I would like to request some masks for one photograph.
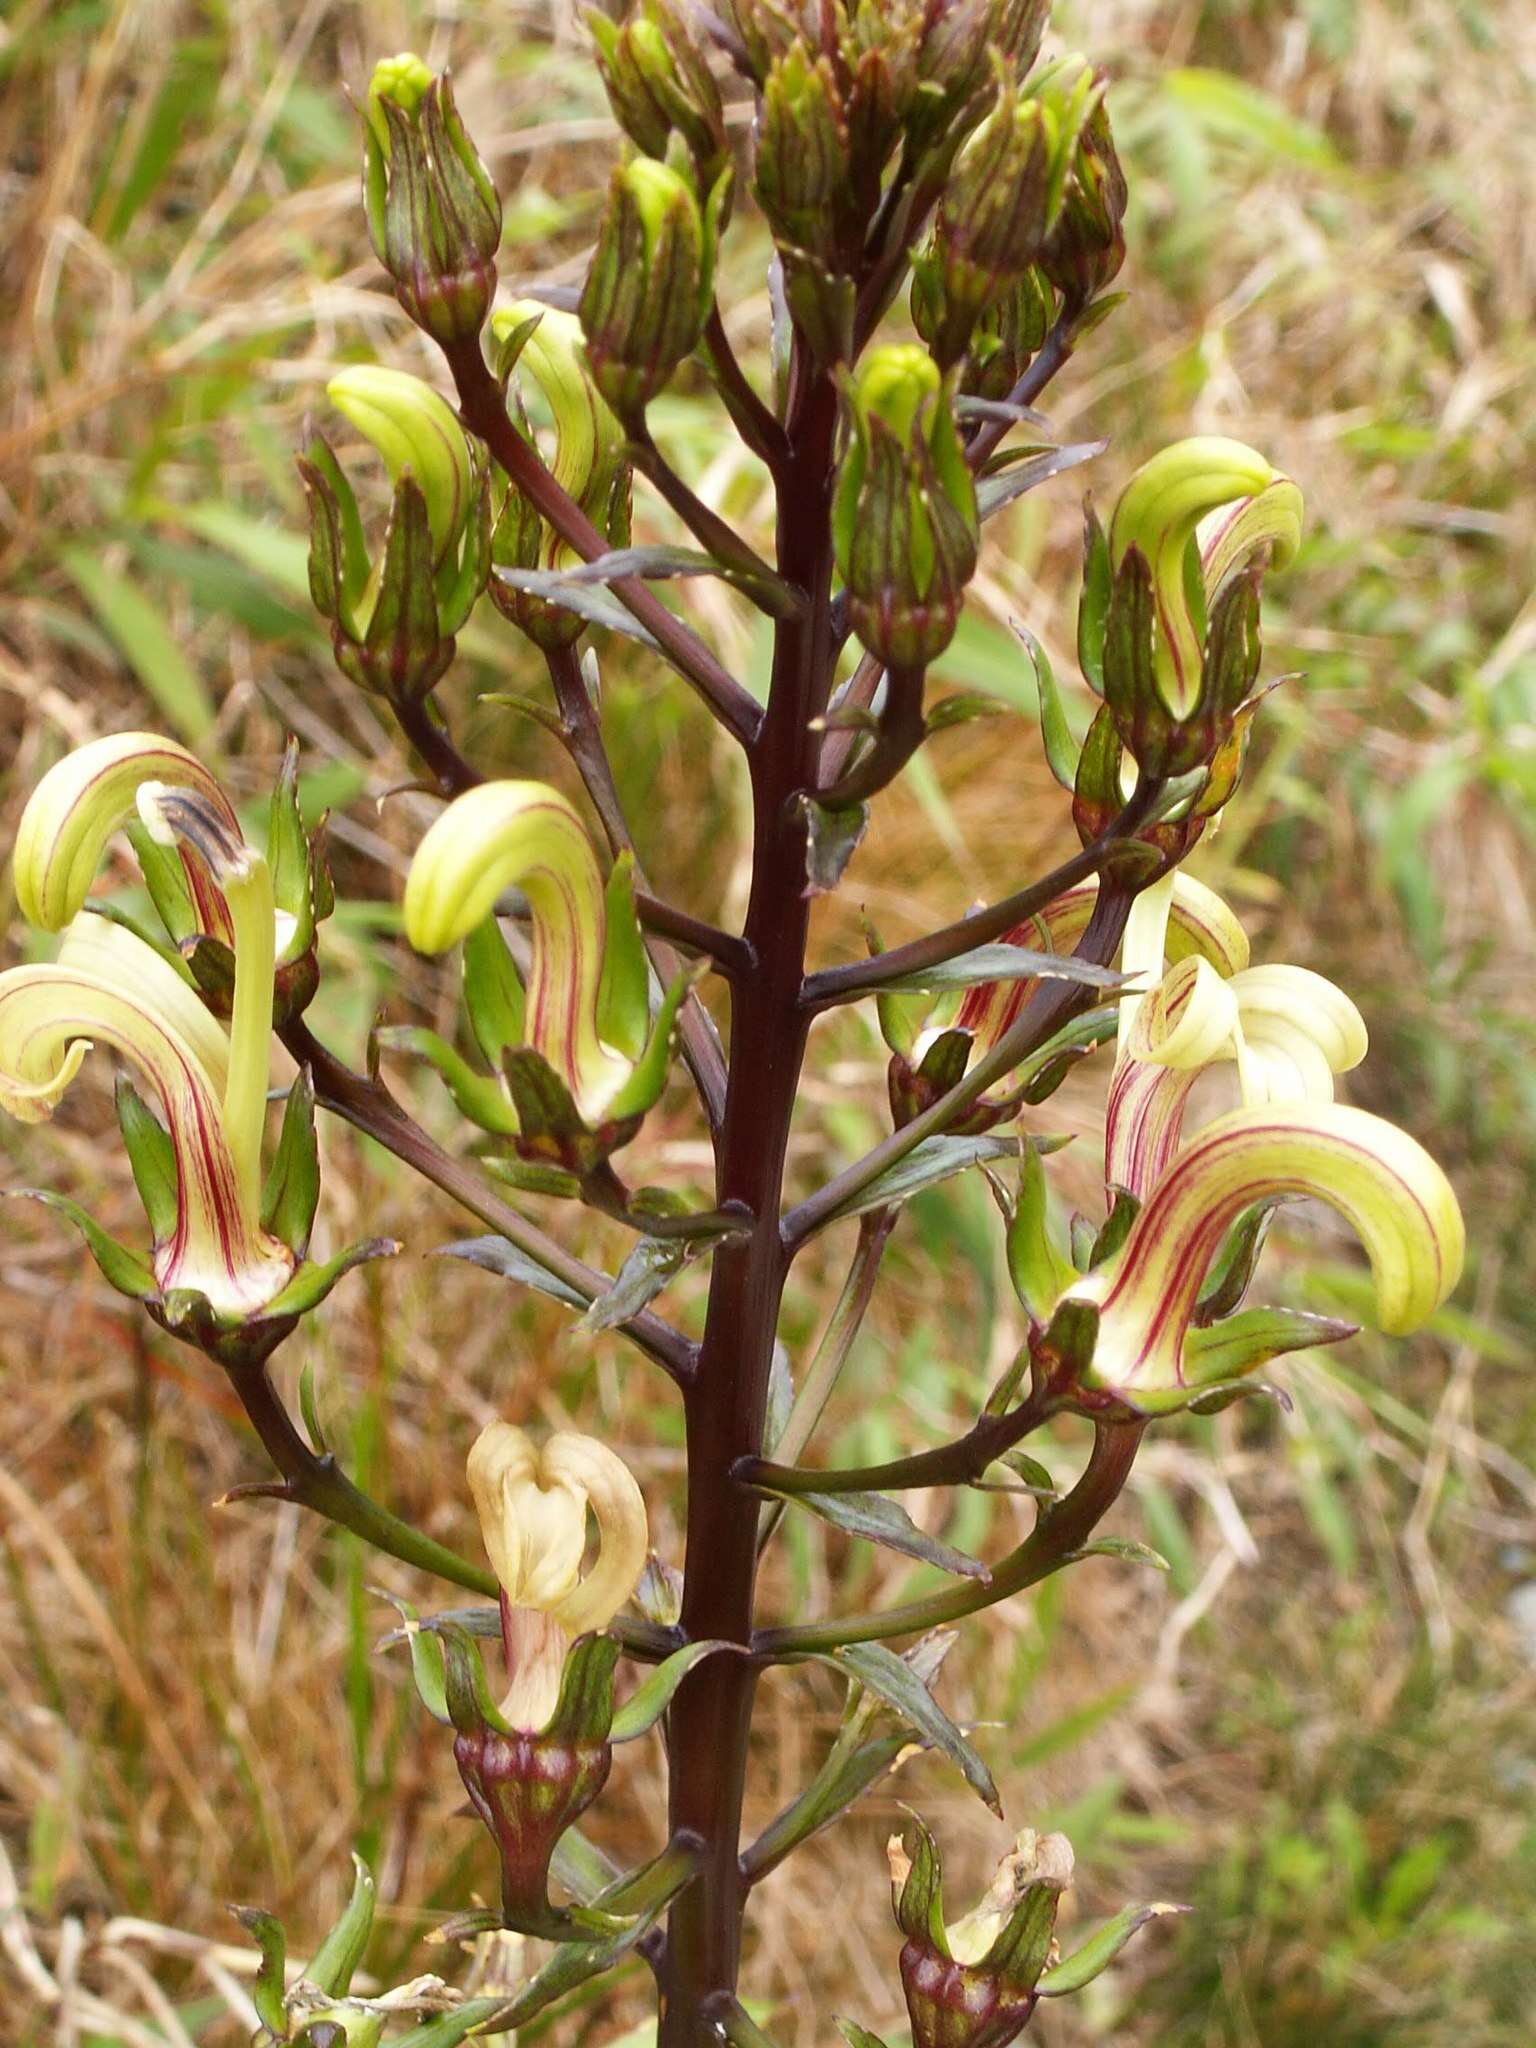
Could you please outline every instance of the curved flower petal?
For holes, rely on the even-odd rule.
[[[607,931],[603,880],[589,839],[573,807],[554,789],[538,782],[496,781],[457,797],[432,824],[412,860],[402,906],[409,943],[425,953],[439,953],[463,938],[492,911],[499,894],[514,884],[526,894],[532,916],[531,960],[527,982],[527,1039],[565,1081],[583,1115],[596,1121],[630,1073],[630,1062],[603,1043],[597,1022]]]
[[[1417,1141],[1381,1118],[1336,1103],[1232,1111],[1199,1133],[1164,1175],[1137,1216],[1120,1257],[1070,1290],[1067,1299],[1094,1303],[1101,1310],[1092,1379],[1108,1387],[1162,1389],[1183,1385],[1183,1343],[1205,1277],[1232,1224],[1249,1205],[1287,1195],[1316,1197],[1336,1209],[1356,1230],[1372,1263],[1379,1327],[1397,1335],[1416,1328],[1448,1297],[1461,1274],[1465,1231],[1454,1192],[1441,1169]]]
[[[433,388],[414,375],[383,365],[352,365],[327,383],[327,396],[359,432],[369,440],[384,459],[392,484],[409,473],[425,500],[437,564],[441,564],[459,538],[472,503],[474,487],[473,467],[466,435],[451,407]]]
[[[149,1008],[185,1042],[215,1089],[221,1093],[227,1082],[230,1044],[225,1030],[191,986],[161,954],[115,921],[88,910],[76,917],[65,931],[56,962],[57,967],[77,969]]]
[[[1203,652],[1203,624],[1192,615],[1185,586],[1186,552],[1202,520],[1229,505],[1240,507],[1210,544],[1211,570],[1202,556],[1201,571],[1208,597],[1227,574],[1262,545],[1272,547],[1278,560],[1288,559],[1300,537],[1300,493],[1256,451],[1237,440],[1210,436],[1185,439],[1161,451],[1135,472],[1122,493],[1111,523],[1109,538],[1112,566],[1118,570],[1130,548],[1138,549],[1151,569],[1159,631],[1154,657],[1159,692],[1175,718],[1188,717],[1199,695]]]
[[[216,1085],[187,1040],[147,1001],[76,966],[20,967],[0,975],[0,1105],[25,1121],[40,1121],[50,1116],[94,1042],[106,1043],[137,1067],[154,1092],[175,1151],[178,1217],[173,1235],[155,1247],[153,1266],[162,1290],[186,1288],[205,1294],[217,1314],[242,1315],[260,1307],[278,1293],[293,1271],[289,1251],[265,1234],[242,1196],[239,1175],[224,1133]],[[165,965],[145,946],[145,985]]]
[[[138,790],[145,782],[198,791],[237,838],[238,821],[220,785],[196,757],[175,741],[147,732],[128,732],[92,741],[68,753],[43,778],[27,803],[17,831],[13,860],[18,905],[28,922],[41,929],[59,932],[82,909],[111,834],[136,815]],[[183,861],[204,931],[215,937],[230,938],[228,916],[203,862],[184,850]]]
[[[1248,1108],[1283,1102],[1331,1102],[1334,1075],[1358,1065],[1368,1047],[1364,1022],[1351,999],[1324,978],[1305,969],[1281,965],[1243,969],[1224,980],[1203,957],[1187,956],[1135,1007],[1110,1089],[1106,1119],[1106,1181],[1144,1197],[1168,1169],[1181,1139],[1184,1113],[1195,1079],[1210,1065],[1229,1059],[1236,1063],[1242,1102]]]
[[[591,1507],[601,1541],[598,1554],[578,1585],[551,1610],[573,1635],[604,1628],[634,1592],[646,1562],[649,1526],[643,1496],[631,1470],[618,1455],[594,1438],[572,1434],[556,1434],[546,1445],[543,1463],[547,1476],[579,1488]]]
[[[549,1465],[523,1430],[497,1420],[481,1431],[470,1451],[467,1472],[487,1553],[510,1606],[549,1612],[577,1586],[586,1542],[587,1495],[577,1480]]]
[[[491,321],[492,338],[503,343],[531,322],[537,322],[517,349],[516,372],[529,371],[548,407],[555,429],[555,452],[550,468],[561,485],[584,505],[605,499],[620,464],[625,437],[617,420],[588,375],[581,324],[576,315],[524,298],[494,312]]]

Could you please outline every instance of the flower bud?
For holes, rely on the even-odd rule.
[[[718,221],[729,192],[729,172],[721,175],[702,210],[690,179],[663,163],[643,156],[615,170],[579,308],[594,385],[622,420],[640,414],[697,345],[711,304]]]
[[[765,82],[758,125],[754,193],[777,239],[813,256],[823,264],[838,270],[849,224],[847,216],[852,166],[847,118],[831,61],[814,55],[805,42],[796,42],[772,67]]]
[[[720,93],[711,69],[685,18],[670,0],[646,0],[619,25],[594,8],[586,18],[611,106],[622,129],[645,155],[665,161],[674,133],[683,139],[703,189],[711,187],[730,161]]]
[[[832,519],[836,561],[848,587],[852,622],[865,646],[886,663],[906,667],[923,666],[942,652],[953,636],[966,585],[975,568],[978,526],[974,485],[954,419],[949,391],[930,355],[912,344],[891,344],[872,349],[848,386],[850,441],[839,475]]]
[[[624,432],[593,384],[575,315],[520,300],[492,315],[492,333],[501,350],[501,374],[525,372],[555,431],[551,473],[616,549],[629,545],[630,471],[623,459]],[[576,560],[574,553],[516,486],[508,484],[491,537],[492,568],[558,571]],[[568,609],[492,575],[491,595],[498,608],[545,651],[573,646],[587,623]],[[513,417],[525,440],[536,442],[522,386],[514,394]]]
[[[1025,95],[1009,75],[1002,75],[995,107],[962,150],[939,208],[930,263],[937,272],[931,295],[942,303],[943,316],[937,330],[927,336],[941,365],[947,367],[963,356],[977,320],[1038,261],[1053,217],[1052,168],[1055,116],[1045,100]]]
[[[378,557],[371,562],[355,494],[324,436],[315,435],[299,465],[309,502],[311,533],[309,572],[312,599],[332,625],[333,652],[348,678],[395,701],[418,700],[430,691],[453,659],[456,635],[484,587],[489,568],[489,514],[486,484],[458,420],[446,402],[418,377],[382,366],[358,365],[337,375],[326,388],[335,405],[383,456],[393,485],[392,505]]]
[[[394,281],[400,304],[439,343],[449,344],[477,336],[492,299],[502,211],[494,183],[459,120],[448,76],[435,77],[419,59],[406,52],[376,66],[364,110],[364,200],[372,245]]]
[[[1058,215],[1042,258],[1042,268],[1062,295],[1066,312],[1075,320],[1117,276],[1125,257],[1123,221],[1128,196],[1125,177],[1116,152],[1106,106],[1101,96],[1093,104],[1079,132]],[[1069,76],[1082,59],[1062,59],[1060,75]]]

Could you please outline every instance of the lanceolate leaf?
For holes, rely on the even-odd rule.
[[[589,1305],[589,1299],[564,1280],[539,1265],[527,1254],[503,1236],[487,1235],[453,1242],[438,1249],[434,1256],[455,1258],[535,1289],[570,1307],[584,1311]]]
[[[1081,444],[1073,444],[1024,457],[1003,470],[991,473],[978,480],[977,501],[979,518],[984,522],[1006,506],[1052,477],[1092,460],[1106,449],[1108,442],[1100,440]]]
[[[946,961],[884,983],[888,989],[932,993],[965,988],[984,983],[1040,978],[1063,980],[1097,988],[1120,989],[1127,979],[1116,971],[1070,954],[1047,953],[1000,942],[977,947]]]
[[[920,1191],[985,1161],[1020,1157],[1020,1139],[994,1136],[950,1136],[927,1138],[906,1157],[867,1186],[834,1213],[840,1219],[905,1202]],[[1047,1141],[1047,1150],[1057,1148]]]
[[[819,1660],[850,1675],[900,1713],[926,1741],[957,1765],[967,1782],[989,1808],[1001,1816],[1001,1803],[992,1775],[981,1757],[947,1713],[940,1707],[919,1675],[900,1657],[880,1643],[848,1645]]]
[[[806,1509],[846,1534],[881,1545],[949,1572],[987,1582],[991,1576],[984,1564],[921,1530],[900,1504],[879,1493],[843,1492],[837,1493],[797,1492],[786,1496],[794,1506]]]
[[[613,1328],[636,1315],[665,1288],[689,1257],[694,1246],[687,1239],[643,1237],[630,1249],[611,1287],[587,1307],[578,1327],[594,1333]]]

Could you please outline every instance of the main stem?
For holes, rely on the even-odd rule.
[[[717,1202],[742,1202],[756,1219],[751,1234],[717,1251],[697,1372],[685,1392],[689,1494],[682,1628],[689,1638],[750,1642],[761,1500],[729,1475],[737,1457],[761,1455],[771,1365],[788,1258],[780,1223],[782,1175],[809,1019],[800,1003],[808,919],[805,821],[796,794],[812,784],[820,736],[811,727],[827,703],[835,657],[830,611],[832,565],[829,517],[836,410],[835,387],[797,357],[786,426],[789,453],[779,479],[777,569],[810,597],[806,614],[778,626],[768,708],[751,755],[754,801],[753,882],[744,931],[752,963],[733,988],[729,1082],[720,1145]],[[662,1966],[659,2048],[701,2048],[719,2035],[709,2021],[735,1994],[746,1891],[740,1868],[740,1831],[756,1673],[743,1658],[707,1658],[685,1681],[670,1712],[671,1822],[704,1844],[699,1874],[671,1910]]]

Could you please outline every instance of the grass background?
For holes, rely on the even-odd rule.
[[[1050,410],[1064,436],[1112,438],[1088,479],[1102,498],[1156,445],[1191,430],[1236,432],[1298,477],[1309,501],[1309,542],[1266,606],[1271,673],[1300,672],[1270,703],[1250,779],[1198,871],[1234,896],[1266,957],[1299,960],[1344,981],[1368,1016],[1374,1055],[1349,1092],[1420,1134],[1456,1177],[1476,1249],[1458,1301],[1410,1346],[1369,1339],[1286,1367],[1293,1414],[1249,1408],[1160,1430],[1116,1526],[1161,1548],[1169,1575],[1094,1563],[974,1626],[946,1684],[952,1710],[979,1721],[1014,1821],[1066,1825],[1078,1848],[1081,1917],[1136,1896],[1176,1896],[1199,1909],[1035,2031],[1043,2042],[1258,2048],[1528,2044],[1536,2030],[1536,1688],[1520,1602],[1536,1571],[1529,1194],[1536,1141],[1531,823],[1536,783],[1536,210],[1536,28],[1527,9],[1447,0],[1109,0],[1060,10],[1057,31],[1107,64],[1132,189],[1130,301],[1059,382]],[[337,677],[306,601],[294,445],[333,368],[358,357],[434,367],[379,282],[360,219],[346,85],[402,45],[454,65],[461,105],[508,198],[504,278],[574,280],[615,140],[576,30],[538,5],[348,6],[333,0],[14,0],[0,17],[0,575],[0,844],[39,775],[67,744],[137,721],[178,730],[255,803],[289,728],[305,741],[308,803],[331,809],[343,904],[327,933],[323,1034],[355,1056],[375,1011],[447,1022],[449,982],[396,946],[393,903],[424,812],[378,796],[408,771],[384,718]],[[379,1978],[461,1966],[421,1937],[491,1878],[443,1745],[409,1698],[372,1585],[435,1591],[271,1504],[211,1505],[261,1461],[211,1372],[124,1312],[49,1218],[7,1204],[1,1241],[0,2040],[132,2047],[240,2039],[238,1968],[225,1899],[281,1910],[300,1953],[338,1903],[353,1842],[380,1870]],[[363,1480],[446,1539],[472,1546],[461,1458],[491,1413],[600,1428],[646,1481],[661,1547],[677,1556],[681,1434],[670,1394],[612,1340],[571,1340],[562,1310],[414,1258],[350,1281],[284,1363],[313,1362],[328,1427]],[[1079,492],[1070,478],[1005,514],[945,678],[998,691],[1023,717],[947,735],[895,792],[817,935],[827,954],[856,946],[861,907],[895,940],[1014,882],[1064,844],[1063,805],[1038,761],[1010,618],[1022,618],[1070,666]],[[837,1463],[933,1441],[973,1403],[1020,1337],[982,1188],[965,1183],[912,1204],[825,1439]],[[838,2010],[902,2039],[880,1845],[909,1799],[940,1827],[961,1901],[1000,1847],[1001,1830],[923,1759],[761,1891],[748,1980],[785,2043],[825,2043]],[[605,648],[609,727],[652,874],[692,908],[729,919],[743,903],[741,774],[680,690]],[[879,1135],[883,1061],[866,1019],[844,1018],[818,1037],[790,1171],[800,1186]],[[136,1211],[98,1086],[40,1132],[0,1123],[3,1182],[65,1185],[126,1233]],[[539,685],[536,659],[491,620],[442,692],[465,743],[494,768],[565,778],[552,743],[480,694]],[[344,1131],[326,1133],[328,1232],[392,1228],[423,1250],[461,1228],[450,1207]],[[661,435],[711,499],[755,531],[768,511],[761,480],[697,388],[657,407]],[[768,1583],[774,1603],[805,1612],[897,1595],[909,1575],[790,1526]],[[837,1702],[797,1675],[768,1685],[754,1774],[763,1814],[805,1778]],[[1343,1238],[1298,1226],[1272,1259],[1273,1286],[1347,1313],[1363,1276]],[[658,1754],[628,1751],[601,1816],[606,1839],[638,1855],[660,1827]],[[768,337],[760,239],[733,234],[724,295],[738,348],[760,363]],[[646,1127],[645,1174],[696,1191],[704,1157],[681,1089]],[[783,1336],[806,1357],[847,1253],[835,1236],[798,1273]],[[635,1980],[547,2029],[559,2043],[613,2043],[645,2009]],[[742,675],[761,676],[766,642],[730,597],[691,586],[708,627]],[[1015,1510],[982,1497],[933,1505],[961,1544],[1006,1544]],[[1051,1104],[1050,1127],[1091,1133],[1100,1107],[1086,1085]],[[1090,1200],[1092,1138],[1062,1172]],[[582,1247],[612,1260],[608,1227],[578,1220]],[[1069,1472],[1082,1444],[1064,1429],[1047,1450]],[[0,871],[13,952],[29,944]]]

